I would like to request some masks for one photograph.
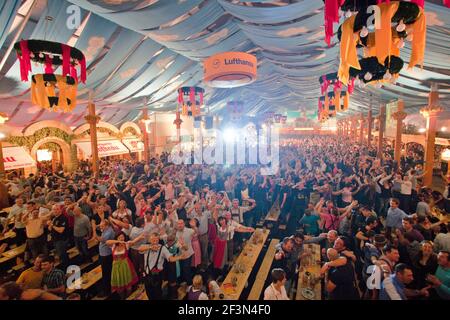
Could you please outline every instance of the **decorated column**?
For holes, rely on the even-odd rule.
[[[370,107],[368,114],[367,124],[368,136],[367,144],[369,148],[371,147],[372,133],[372,120],[373,122],[372,115],[372,108]]]
[[[180,133],[182,121],[180,111],[177,111],[176,114],[176,118],[173,123],[176,127],[177,133],[177,139],[178,143],[181,143],[181,133]]]
[[[97,141],[97,123],[99,122],[100,118],[100,117],[96,115],[95,110],[95,105],[90,98],[90,102],[88,104],[88,109],[89,113],[85,118],[86,122],[90,124],[90,135],[92,155],[92,169],[95,177],[98,178],[99,172],[98,164],[99,162],[98,150]]]
[[[377,155],[379,159],[382,159],[383,153],[383,139],[385,127],[385,115],[386,109],[385,105],[381,105],[380,107],[379,122],[379,126],[378,145],[378,153]]]
[[[355,143],[357,140],[357,125],[358,119],[354,116],[351,121],[351,138]]]
[[[363,113],[361,113],[359,123],[360,121],[360,130],[359,134],[360,132],[359,143],[362,145],[364,142],[364,131],[365,121]]]
[[[395,143],[394,156],[394,160],[398,163],[400,163],[401,154],[402,142],[402,137],[403,121],[406,117],[407,115],[404,111],[404,104],[403,100],[399,100],[398,103],[398,110],[392,116],[396,121],[396,134]]]
[[[345,119],[344,124],[344,137],[348,138],[349,136],[349,119]]]
[[[142,110],[141,129],[143,137],[144,149],[144,161],[147,162],[149,161],[149,144],[148,125],[149,120],[148,115],[148,110],[146,107]]]
[[[423,108],[420,112],[426,119],[426,131],[425,154],[425,171],[424,182],[425,186],[432,186],[432,181],[434,164],[435,142],[437,121],[438,117],[444,109],[439,106],[439,97],[437,85],[433,83],[429,97],[429,102],[427,107]]]
[[[0,209],[3,208],[8,207],[8,194],[7,189],[3,182],[5,175],[5,170],[3,153],[2,148],[2,139],[6,136],[2,130],[3,124],[8,120],[8,116],[4,113],[0,113]]]

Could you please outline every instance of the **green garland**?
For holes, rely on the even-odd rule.
[[[123,134],[126,136],[129,132],[132,135],[138,136],[138,133],[135,128],[131,127],[126,127],[124,131],[123,130]]]
[[[74,136],[69,134],[62,130],[57,128],[50,127],[48,128],[43,128],[36,131],[33,135],[25,136],[12,136],[8,137],[7,142],[20,146],[27,147],[30,151],[34,145],[45,138],[50,137],[56,137],[62,139],[70,145],[72,140]]]
[[[47,142],[39,147],[39,149],[48,149],[48,150],[53,152],[57,152],[61,149],[59,145],[57,143],[51,142]]]
[[[25,136],[11,136],[7,138],[7,142],[16,145],[25,147],[29,150],[31,150],[35,144],[45,138],[52,137],[56,137],[61,139],[65,141],[69,145],[71,145],[72,141],[81,138],[85,135],[90,135],[89,129],[82,133],[77,135],[69,134],[62,130],[57,128],[51,127],[38,129],[33,135]],[[121,138],[121,133],[116,133],[110,129],[101,127],[96,129],[103,133],[107,133],[112,136],[117,138]]]

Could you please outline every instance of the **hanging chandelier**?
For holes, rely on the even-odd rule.
[[[204,103],[203,99],[204,95],[204,89],[200,87],[182,87],[178,89],[178,106],[181,110],[183,116],[193,116],[195,117],[200,115],[201,111],[201,107]]]
[[[355,12],[348,17],[339,28],[338,35],[340,42],[340,64],[338,72],[338,78],[343,84],[347,85],[353,75],[357,84],[363,86],[368,83],[380,86],[384,83],[395,83],[399,73],[404,63],[400,56],[400,51],[404,46],[405,41],[411,41],[411,53],[408,67],[411,68],[417,65],[423,65],[426,33],[426,18],[423,6],[423,0],[398,1],[369,0],[356,6],[354,1],[346,1],[341,5],[341,9],[357,8]],[[377,7],[377,19],[371,19],[372,11],[367,12],[367,8],[372,5]],[[357,48],[363,48],[363,59],[358,59]]]
[[[66,44],[42,40],[21,40],[14,45],[20,65],[20,73],[22,81],[29,81],[29,73],[32,73],[32,61],[36,64],[40,64],[44,66],[44,74],[33,74],[31,79],[32,103],[41,107],[53,111],[61,111],[68,112],[73,110],[76,105],[76,100],[78,80],[78,74],[77,67],[79,67],[80,81],[85,84],[86,78],[86,61],[83,53],[79,50]],[[62,75],[58,75],[54,73],[54,69],[61,66]]]

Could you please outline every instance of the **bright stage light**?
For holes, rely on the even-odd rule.
[[[224,141],[227,143],[231,143],[235,142],[238,136],[236,129],[232,128],[226,128],[224,131]]]
[[[441,127],[441,131],[444,132],[448,131],[447,130],[447,127]]]
[[[0,140],[4,139],[5,137],[6,139],[6,135],[4,133],[0,132]]]
[[[425,133],[426,131],[426,129],[425,128],[421,128],[417,131],[420,133]]]

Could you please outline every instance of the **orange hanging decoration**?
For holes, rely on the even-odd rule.
[[[335,111],[336,113],[339,109],[340,111],[340,97],[341,93],[340,90],[338,90],[334,92],[334,99]]]
[[[343,24],[342,29],[342,34],[340,46],[340,64],[338,72],[338,77],[341,82],[345,85],[347,85],[349,80],[349,73],[350,67],[360,70],[361,68],[358,59],[357,50],[356,45],[357,47],[358,37],[354,34],[353,30],[356,16],[352,16],[346,20]]]
[[[418,64],[420,64],[423,69],[424,55],[426,43],[426,17],[423,9],[421,7],[418,19],[417,19],[413,25],[412,32],[413,39],[412,40],[412,50],[409,65],[408,67],[411,68]]]
[[[377,6],[380,8],[380,20],[381,21],[375,21],[376,28],[375,31],[376,55],[380,64],[384,64],[386,57],[391,56],[392,38],[392,33],[391,22],[393,17],[397,11],[399,6],[399,1],[394,2],[386,3],[382,3]],[[377,26],[377,22],[380,24]]]
[[[37,74],[32,76],[31,95],[32,103],[41,107],[54,111],[63,111],[65,112],[72,111],[76,104],[77,88],[77,83],[75,79],[69,76],[64,76],[52,74]]]

